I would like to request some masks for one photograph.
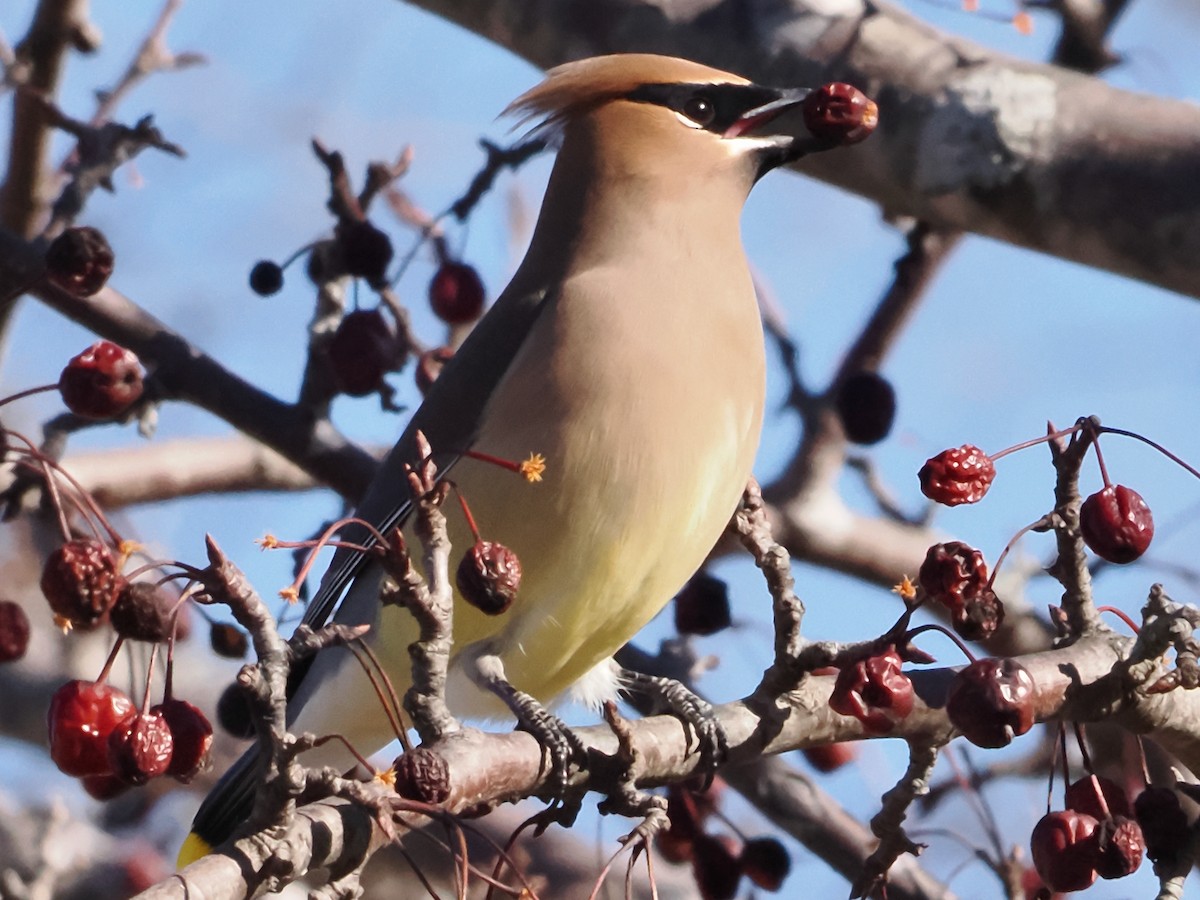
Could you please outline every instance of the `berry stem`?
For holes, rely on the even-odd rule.
[[[1097,431],[1104,433],[1110,433],[1133,438],[1146,444],[1161,453],[1194,476],[1200,479],[1200,471],[1160,444],[1138,433],[1114,427],[1100,426]]]
[[[315,240],[304,245],[295,251],[283,262],[279,266],[280,270],[283,271],[290,267],[293,263],[306,253],[314,249],[321,241]]]
[[[110,653],[95,683],[100,685],[105,683],[117,658],[124,641],[123,636],[118,636]]]
[[[24,390],[6,397],[0,400],[0,406],[6,405],[12,402],[29,396],[52,391],[57,390],[59,386],[57,382]]]
[[[1108,605],[1097,607],[1097,612],[1108,612],[1118,617],[1132,630],[1135,635],[1140,633],[1140,626],[1129,616],[1123,611],[1115,607]]]
[[[156,642],[152,647],[149,661],[147,667],[144,694],[140,712],[144,716],[149,712],[152,683],[159,647]]]
[[[1077,433],[1083,426],[1077,423],[1071,427],[1052,432],[1045,435],[1018,443],[988,456],[993,462],[1003,457],[1024,449]]]
[[[950,639],[967,658],[970,663],[974,663],[978,660],[968,647],[957,635],[938,623],[928,623],[909,630],[905,634],[905,638],[909,640],[925,632],[935,632],[943,634]]]
[[[1027,533],[1047,524],[1047,517],[1043,517],[1026,525],[1016,532],[1008,542],[996,561],[986,584],[986,590],[992,590],[997,575],[1003,562],[1019,540]]]
[[[410,752],[412,748],[400,711],[400,702],[393,685],[375,653],[365,641],[360,638],[345,646],[353,654],[365,673],[388,720],[394,735],[401,744],[405,752]],[[364,659],[363,654],[369,659],[370,664]]]
[[[326,546],[348,547],[365,553],[368,549],[363,546],[331,541],[332,535],[349,523],[362,526],[377,543],[386,545],[385,537],[370,522],[357,517],[346,517],[336,521],[329,526],[312,545],[313,549],[308,555],[292,583],[284,591],[297,592],[307,577],[315,561],[317,553]],[[281,542],[273,537],[269,536],[261,542],[264,549],[272,549],[276,547],[297,547],[306,545],[310,542]]]
[[[465,498],[456,485],[453,485],[457,497],[470,530],[474,539],[475,543],[480,543],[482,539],[474,518],[470,511],[469,507]]]
[[[1102,479],[1103,484],[1106,489],[1111,487],[1111,483],[1102,452],[1099,445],[1098,434],[1093,435],[1092,445],[1095,452]]]

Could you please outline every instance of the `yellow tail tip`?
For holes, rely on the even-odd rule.
[[[177,869],[181,869],[211,853],[213,847],[195,833],[189,833],[178,854],[176,865]]]

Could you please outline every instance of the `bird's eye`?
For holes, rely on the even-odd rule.
[[[706,127],[713,121],[715,114],[715,108],[708,96],[701,94],[690,97],[684,104],[682,112],[690,119],[702,127]]]

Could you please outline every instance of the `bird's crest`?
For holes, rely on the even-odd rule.
[[[605,102],[626,95],[644,84],[677,83],[705,84],[709,83],[748,84],[747,80],[739,76],[684,59],[650,54],[615,54],[584,59],[560,65],[547,71],[545,80],[516,99],[505,109],[504,115],[519,115],[517,127],[537,119],[534,131],[555,130],[571,117]]]

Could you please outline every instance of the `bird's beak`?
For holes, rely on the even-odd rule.
[[[735,138],[746,134],[772,121],[786,111],[801,104],[810,93],[811,89],[791,89],[789,90],[779,90],[776,98],[742,113],[723,134],[723,138]]]

